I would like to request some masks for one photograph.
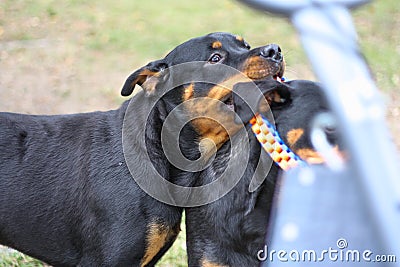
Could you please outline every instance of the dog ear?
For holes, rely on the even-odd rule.
[[[247,123],[257,112],[266,113],[271,108],[277,108],[288,103],[290,100],[290,94],[289,87],[283,83],[270,79],[261,81],[241,83],[236,84],[233,89],[233,95],[234,109],[238,116],[239,116],[243,123]],[[263,98],[267,101],[268,105],[267,106],[265,101],[261,101]],[[237,123],[241,123],[240,121],[236,121]]]
[[[163,60],[154,61],[149,63],[145,66],[137,70],[130,75],[125,82],[122,88],[121,93],[122,96],[127,96],[131,95],[136,85],[142,86],[142,88],[150,94],[153,93],[158,82],[158,78],[161,77],[162,73],[168,66]]]

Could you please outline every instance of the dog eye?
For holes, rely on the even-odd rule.
[[[246,48],[246,49],[250,50],[251,48],[251,46],[246,42],[244,42],[244,44]]]
[[[210,63],[217,63],[222,60],[222,56],[219,54],[213,54],[209,60]]]
[[[332,135],[336,134],[336,130],[337,130],[335,126],[329,125],[325,125],[323,128],[324,132],[328,135]]]

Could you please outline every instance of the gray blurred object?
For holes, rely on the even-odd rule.
[[[354,174],[348,169],[334,172],[321,165],[308,166],[296,168],[285,174],[281,181],[281,189],[277,196],[274,209],[274,221],[270,226],[271,239],[267,243],[268,253],[263,255],[266,259],[263,266],[285,266],[289,265],[304,266],[378,266],[395,266],[388,263],[373,262],[376,255],[391,255],[395,252],[386,246],[373,221],[364,195],[357,192],[360,188]],[[287,262],[277,259],[277,253],[281,250],[286,251]],[[289,259],[291,250],[297,250],[300,256],[295,260]],[[271,260],[270,254],[273,250],[277,251]],[[313,256],[307,251],[313,251]],[[324,249],[329,251],[323,254]]]
[[[341,237],[341,232],[352,235],[347,237],[355,244],[360,240],[364,240],[363,247],[378,248],[380,253],[395,254],[398,261],[392,266],[399,266],[400,254],[400,174],[398,165],[400,162],[385,122],[385,110],[381,96],[376,87],[356,40],[357,36],[349,10],[370,1],[362,0],[242,0],[242,2],[265,12],[270,12],[288,17],[299,33],[306,52],[316,74],[323,85],[339,129],[344,140],[350,160],[343,170],[327,168],[315,170],[316,179],[323,179],[324,185],[316,183],[305,190],[299,190],[294,194],[288,194],[296,184],[298,172],[292,172],[286,175],[281,191],[282,195],[277,212],[277,218],[272,242],[274,247],[286,247],[277,236],[284,218],[295,218],[304,224],[301,230],[308,235],[300,235],[295,244],[314,244],[310,249],[321,248],[327,244],[323,241],[328,239],[332,241]],[[320,186],[326,188],[334,188],[334,194],[321,190]],[[306,214],[311,209],[308,205],[314,205],[316,213]],[[370,236],[365,239],[353,239],[360,234]],[[349,203],[349,205],[333,206],[327,203]],[[336,229],[332,231],[324,230],[323,225],[332,229],[336,224]],[[307,206],[296,205],[309,199]],[[328,218],[324,205],[332,216]],[[344,231],[347,226],[351,226],[351,231]],[[278,262],[273,262],[271,266],[276,266]],[[378,264],[368,263],[368,267]],[[340,266],[346,265],[341,261]]]

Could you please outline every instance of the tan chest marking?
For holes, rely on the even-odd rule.
[[[148,225],[146,243],[146,250],[140,266],[142,267],[147,265],[157,254],[165,245],[169,241],[176,238],[180,230],[179,224],[174,227],[170,227],[162,224],[156,223],[152,223]]]
[[[208,261],[207,259],[203,258],[201,262],[201,267],[229,267],[225,265],[222,265]]]

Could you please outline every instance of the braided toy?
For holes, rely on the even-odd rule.
[[[252,130],[260,143],[264,149],[271,157],[276,164],[286,171],[299,165],[306,164],[293,152],[292,152],[288,146],[284,144],[283,140],[280,137],[274,126],[266,119],[259,114],[258,114],[250,120]]]

